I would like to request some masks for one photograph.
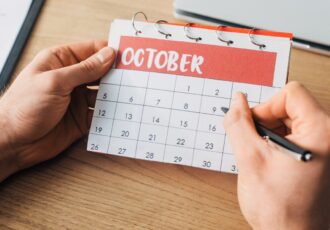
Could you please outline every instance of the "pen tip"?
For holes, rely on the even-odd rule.
[[[229,108],[225,107],[221,107],[221,110],[225,113],[227,113],[229,110]]]

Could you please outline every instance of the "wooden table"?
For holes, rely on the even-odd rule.
[[[86,140],[82,140],[55,159],[22,172],[10,178],[0,185],[0,229],[145,229],[250,229],[240,212],[236,194],[236,176],[192,168],[103,155],[86,152]],[[97,38],[107,38],[110,21],[116,18],[130,19],[134,12],[142,10],[148,15],[150,20],[162,19],[173,21],[171,0],[156,1],[152,0],[94,0],[48,0],[43,10],[16,70],[15,75],[42,49],[57,44]],[[330,58],[294,49],[291,58],[289,79],[302,82],[330,113]]]

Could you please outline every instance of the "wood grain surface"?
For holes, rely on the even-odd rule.
[[[86,138],[76,143],[69,149],[56,158],[15,175],[0,184],[0,229],[250,229],[240,212],[236,194],[237,176],[187,167],[136,160],[86,152]],[[131,1],[127,0],[47,0],[14,75],[15,76],[28,64],[37,53],[44,48],[58,44],[107,37],[111,20],[118,18],[130,19],[133,13],[141,10],[145,12],[151,21],[158,19],[177,21],[172,14],[172,1],[138,0]],[[328,112],[330,112],[330,57],[323,56],[293,49],[291,56],[289,79],[301,82],[309,89]]]

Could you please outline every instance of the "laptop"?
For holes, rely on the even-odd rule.
[[[256,28],[278,31],[288,32],[292,32],[294,36],[293,42],[293,46],[299,48],[323,54],[330,56],[330,1],[326,0],[300,1],[302,0],[280,0],[272,1],[252,0],[248,1],[240,0],[174,0],[174,13],[175,17],[197,23],[207,23],[237,27]]]

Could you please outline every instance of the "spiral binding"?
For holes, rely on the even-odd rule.
[[[227,46],[234,44],[234,40],[226,39],[223,35],[223,29],[227,27],[226,26],[220,25],[216,28],[215,32],[218,39],[220,41],[227,44]],[[266,48],[266,44],[258,42],[255,37],[255,32],[260,29],[255,28],[251,28],[248,34],[250,41],[253,45],[258,46],[260,50],[262,50]],[[190,29],[193,24],[194,23],[187,23],[184,27],[184,32],[186,37],[197,42],[202,40],[202,37],[196,36],[192,34]],[[142,34],[142,30],[138,29],[135,24],[135,20],[138,15],[141,14],[144,18],[146,22],[149,22],[147,17],[145,13],[141,11],[139,11],[134,14],[131,21],[132,22],[132,26],[135,32],[136,37],[140,34]],[[164,38],[167,39],[172,36],[172,34],[165,31],[161,28],[161,24],[165,24],[169,22],[163,20],[159,20],[154,23],[156,28],[157,32],[166,37]]]
[[[155,24],[157,30],[160,34],[164,35],[166,39],[169,37],[173,36],[172,35],[171,33],[167,33],[167,32],[161,30],[160,28],[160,24],[164,23],[168,23],[167,21],[163,20],[158,20]]]

